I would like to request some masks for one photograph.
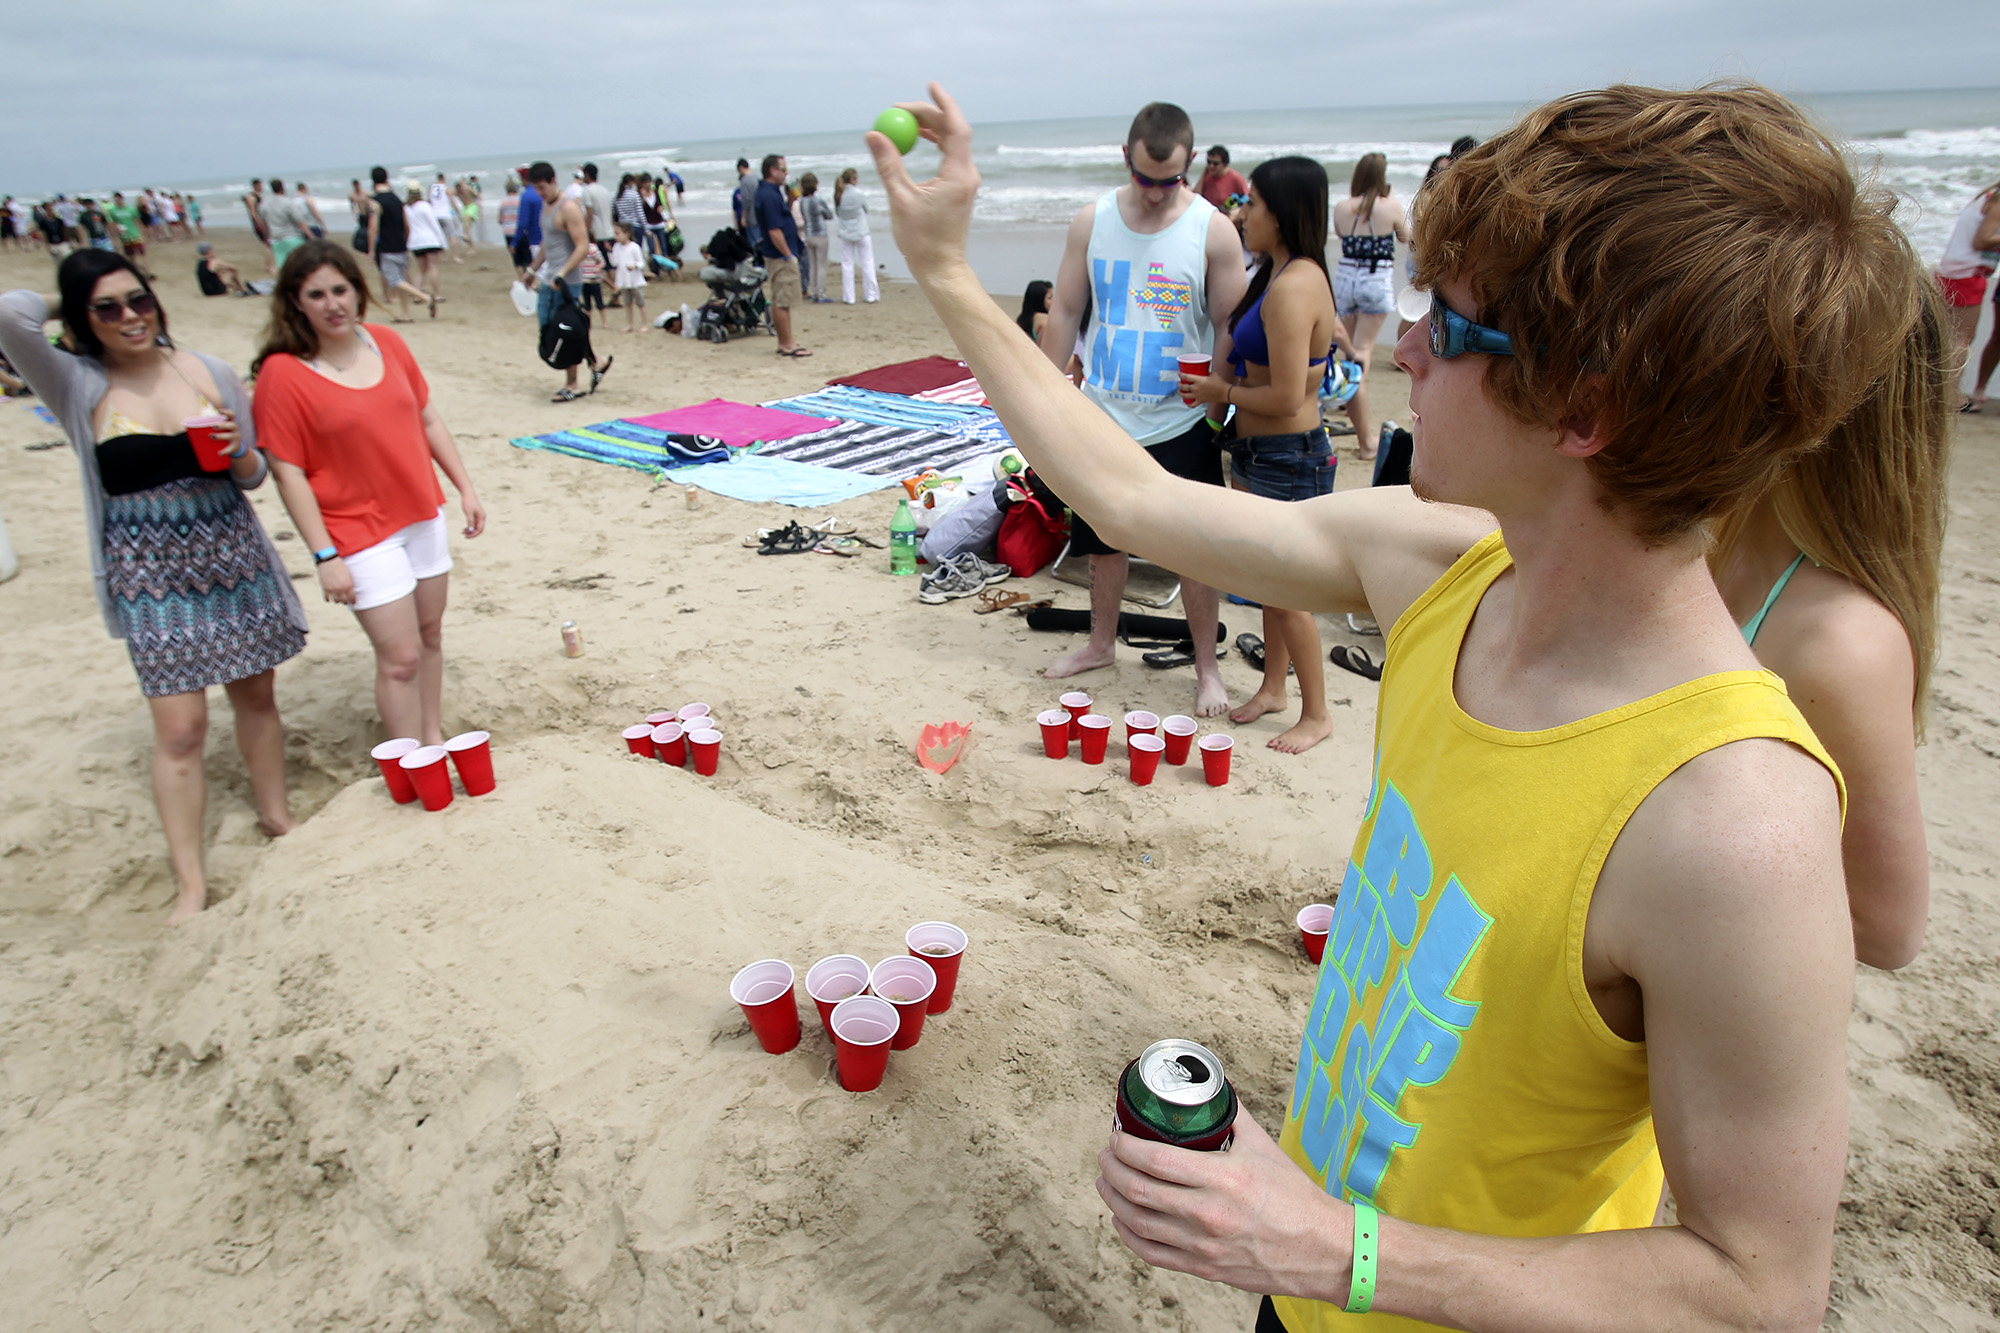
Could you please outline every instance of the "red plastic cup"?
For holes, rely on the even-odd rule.
[[[626,728],[621,733],[627,745],[629,753],[641,755],[648,758],[655,758],[655,749],[652,737],[657,724],[640,723]]]
[[[892,1005],[898,1016],[898,1028],[890,1049],[907,1050],[918,1044],[928,1007],[937,985],[936,972],[926,959],[904,955],[884,959],[876,964],[870,975],[870,988],[873,994]]]
[[[760,1044],[767,1053],[782,1054],[795,1048],[801,1039],[802,1030],[794,993],[794,973],[790,965],[782,960],[766,959],[747,966],[737,973],[730,985],[731,998],[741,1006]]]
[[[1297,915],[1296,922],[1300,931],[1304,950],[1310,961],[1317,966],[1321,962],[1335,908],[1329,905],[1315,903],[1302,908]]]
[[[1208,376],[1211,371],[1212,361],[1211,355],[1206,353],[1184,353],[1177,357],[1179,373],[1183,376],[1197,378]],[[1196,400],[1184,394],[1181,399],[1184,405],[1193,405]]]
[[[833,1034],[831,1023],[834,1007],[842,1001],[865,993],[869,983],[869,967],[861,957],[849,954],[837,954],[821,958],[810,967],[806,976],[806,987],[830,1038]]]
[[[226,445],[217,441],[214,434],[216,428],[229,425],[229,418],[217,415],[196,417],[183,423],[192,445],[199,465],[204,471],[219,472],[227,470],[232,460],[229,455],[235,445]]]
[[[706,718],[711,716],[710,706],[705,703],[698,702],[688,704],[680,708],[671,720],[679,720],[685,727],[694,718]],[[691,731],[699,728],[689,727]]]
[[[490,746],[490,733],[481,730],[462,733],[447,740],[445,746],[458,772],[460,780],[468,796],[477,796],[494,791],[495,781]]]
[[[669,766],[678,768],[685,767],[687,749],[684,728],[677,722],[670,721],[655,728],[651,733],[651,741],[654,755]]]
[[[678,721],[677,714],[671,710],[657,711],[647,714],[644,720],[648,724],[649,729],[658,727],[665,724]]]
[[[836,1051],[836,1064],[840,1086],[850,1092],[869,1092],[879,1087],[885,1075],[892,1043],[899,1030],[898,1014],[894,1006],[872,995],[860,995],[838,1002],[828,1020]]]
[[[453,795],[447,760],[448,751],[442,746],[421,746],[406,754],[398,761],[426,810],[439,812],[453,801]]]
[[[1208,785],[1218,787],[1228,784],[1233,742],[1232,736],[1224,734],[1214,734],[1203,738],[1199,743],[1204,773]]]
[[[1164,719],[1163,727],[1165,747],[1164,758],[1166,763],[1176,766],[1184,765],[1187,761],[1199,725],[1194,718],[1183,715],[1172,715]]]
[[[1128,751],[1130,762],[1130,778],[1133,784],[1142,786],[1151,785],[1157,772],[1166,743],[1158,737],[1147,732],[1128,738]]]
[[[906,931],[906,945],[911,955],[929,964],[936,975],[936,988],[928,1002],[927,1013],[942,1014],[950,1009],[968,936],[962,929],[945,922],[922,922]]]
[[[702,776],[712,776],[717,772],[722,733],[712,729],[703,729],[688,733],[686,737],[687,745],[693,756],[695,771]]]
[[[1098,765],[1104,763],[1112,723],[1110,718],[1100,715],[1087,713],[1076,720],[1080,731],[1081,743],[1081,757],[1086,764]]]
[[[400,765],[400,759],[422,746],[417,738],[395,738],[371,748],[371,757],[376,761],[393,800],[399,804],[408,804],[418,799],[418,794],[408,774]]]
[[[1046,755],[1051,758],[1062,759],[1067,757],[1071,736],[1072,718],[1066,709],[1046,710],[1039,714],[1037,720],[1040,727]]]
[[[1157,735],[1160,724],[1159,716],[1147,711],[1135,710],[1125,714],[1123,718],[1128,741],[1138,735]]]
[[[1079,739],[1079,721],[1090,709],[1092,701],[1088,694],[1078,691],[1061,694],[1059,701],[1062,707],[1069,713],[1071,719],[1070,740]]]

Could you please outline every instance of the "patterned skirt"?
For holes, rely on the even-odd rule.
[[[143,491],[105,498],[104,543],[108,586],[143,693],[153,697],[189,692],[254,676],[300,653],[306,636],[292,621],[281,574],[272,568],[255,514],[239,489],[225,477],[186,478]]]

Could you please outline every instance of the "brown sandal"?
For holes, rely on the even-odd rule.
[[[983,615],[995,613],[1031,600],[1031,594],[1017,590],[989,590],[979,593],[978,598],[979,604],[974,613]]]

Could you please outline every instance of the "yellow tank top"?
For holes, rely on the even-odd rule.
[[[1581,952],[1586,915],[1600,868],[1626,820],[1658,783],[1693,756],[1741,738],[1778,737],[1802,748],[1840,776],[1789,699],[1782,681],[1767,670],[1720,673],[1549,731],[1509,732],[1480,723],[1458,708],[1452,689],[1462,638],[1484,593],[1512,562],[1497,532],[1464,555],[1390,630],[1378,712],[1375,782],[1344,878],[1307,1023],[1281,1147],[1326,1189],[1416,1223],[1494,1235],[1529,1237],[1649,1226],[1664,1183],[1650,1117],[1646,1048],[1608,1029],[1585,988]],[[1274,1302],[1288,1333],[1433,1328],[1398,1316],[1346,1314],[1334,1305],[1279,1296]]]

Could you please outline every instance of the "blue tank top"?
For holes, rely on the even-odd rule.
[[[1269,284],[1237,322],[1232,331],[1232,351],[1228,360],[1234,372],[1240,379],[1245,373],[1247,365],[1252,364],[1268,367],[1270,361],[1267,335],[1261,319],[1261,307],[1269,289]],[[1329,356],[1323,355],[1309,359],[1309,366],[1325,365]],[[1277,274],[1273,274],[1271,282],[1275,282]]]

